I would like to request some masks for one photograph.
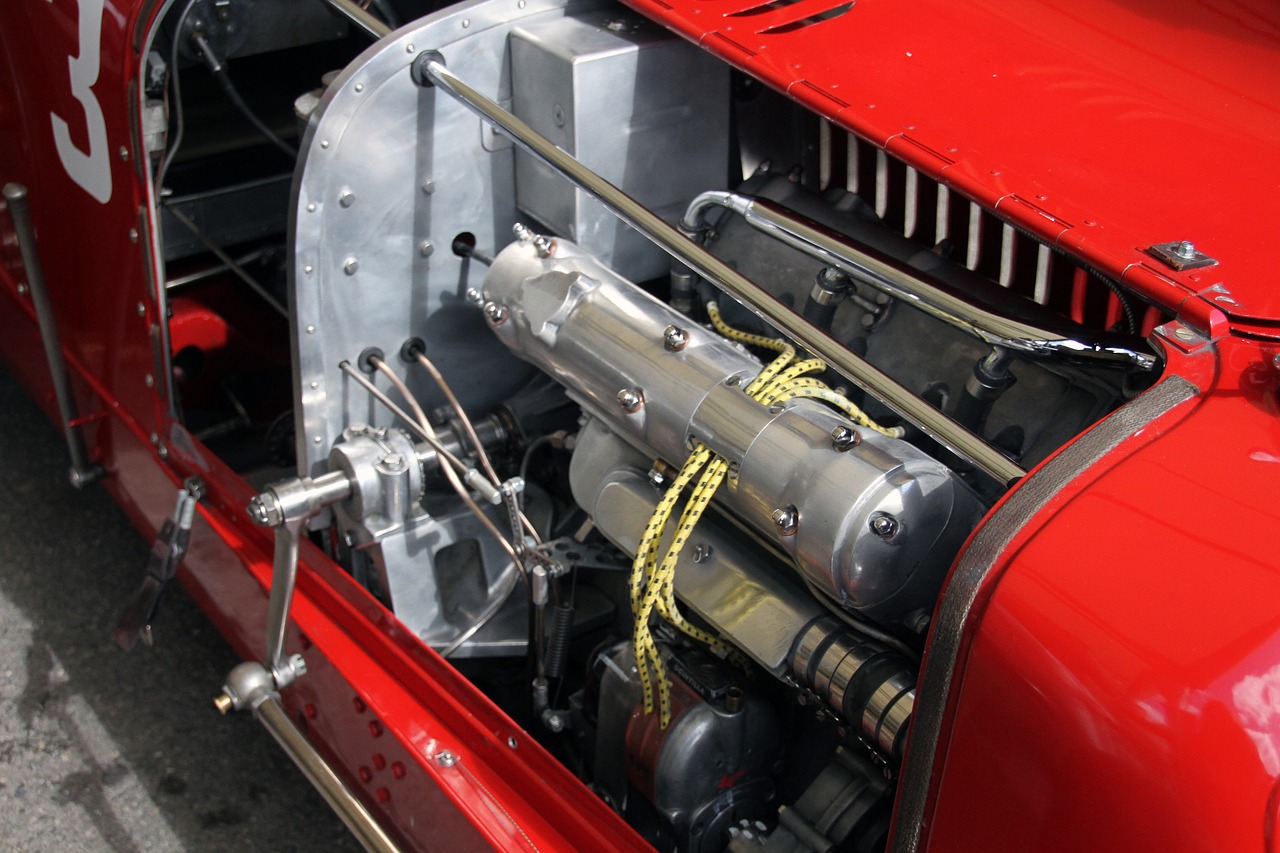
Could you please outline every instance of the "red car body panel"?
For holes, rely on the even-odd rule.
[[[866,0],[761,4],[758,0],[628,0],[628,4],[664,23],[728,61],[1040,236],[1118,277],[1138,265],[1127,277],[1147,297],[1170,306],[1221,283],[1219,308],[1272,333],[1280,316],[1280,295],[1273,286],[1272,259],[1280,245],[1276,214],[1258,208],[1258,191],[1279,187],[1280,65],[1276,60],[1280,8],[1265,0],[1224,4],[1192,2],[1149,3],[988,0],[973,2]],[[1177,274],[1143,252],[1146,246],[1187,239],[1221,262],[1211,269]],[[804,26],[829,10],[843,13]]]
[[[1280,293],[1270,280],[1278,238],[1275,217],[1255,198],[1280,186],[1278,12],[1261,1],[1217,11],[1198,4],[1035,3],[860,2],[833,19],[787,32],[786,24],[830,10],[831,2],[768,6],[723,0],[631,0],[632,5],[1032,231],[1125,280],[1215,338],[1192,356],[1174,353],[1168,373],[1186,375],[1201,394],[1126,442],[1040,512],[999,559],[967,624],[932,776],[922,839],[929,849],[1276,849],[1276,779],[1280,772],[1280,580],[1273,537],[1280,520],[1273,503],[1280,453],[1275,346],[1229,334],[1222,311],[1255,335],[1271,335],[1280,316]],[[108,3],[101,23],[101,69],[92,88],[103,114],[112,192],[104,205],[70,179],[56,151],[50,115],[64,116],[78,149],[93,148],[83,102],[72,96],[67,62],[79,53],[75,0],[14,0],[0,6],[0,180],[26,184],[51,295],[94,459],[109,471],[105,484],[144,534],[155,533],[183,476],[200,475],[210,486],[183,575],[187,587],[246,658],[261,655],[272,545],[243,511],[252,490],[172,420],[163,381],[147,194],[135,165],[136,31],[158,12],[155,2]],[[309,673],[282,696],[286,705],[360,796],[412,846],[424,848],[644,849],[641,838],[496,707],[314,547],[304,549],[290,647],[308,649]],[[8,218],[1,220],[0,353],[51,415],[56,414]],[[1222,262],[1208,271],[1174,274],[1143,253],[1145,245],[1188,238]],[[179,315],[173,334],[208,334],[195,307]],[[462,760],[450,768],[435,760],[446,749]]]

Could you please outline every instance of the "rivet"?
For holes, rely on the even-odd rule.
[[[128,232],[129,239],[131,243],[137,243],[139,238],[139,231],[135,228],[130,228]]]
[[[309,203],[306,207],[307,212],[315,212],[316,208],[317,207],[315,203]]]
[[[318,381],[312,381],[310,384],[310,388],[314,390],[314,389],[318,389],[320,384]]]
[[[306,328],[306,333],[310,335],[315,333],[316,329],[315,325],[307,325]]]
[[[430,240],[424,240],[419,245],[419,251],[422,257],[430,257],[434,251],[434,247]]]
[[[158,444],[160,439],[157,433],[153,432],[149,436],[150,443],[154,445]]]
[[[318,445],[322,443],[324,437],[318,435],[313,437],[313,443]]]
[[[378,720],[372,720],[368,725],[368,730],[371,737],[376,738],[381,736],[383,732],[383,726]]]
[[[25,294],[29,288],[25,282],[20,282],[17,286],[17,291],[19,295]]]
[[[358,775],[362,783],[366,784],[372,781],[373,775],[371,770],[368,767],[362,766],[358,768]]]
[[[144,385],[148,388],[154,387],[154,380],[153,376],[149,373],[144,375]]]
[[[435,189],[434,181],[430,180],[425,180],[421,187],[423,193],[429,195],[434,193]]]
[[[461,23],[462,28],[469,28],[471,24],[470,19],[463,19]]]
[[[387,764],[385,757],[380,753],[372,755],[372,762],[376,770],[384,770]]]
[[[353,88],[356,93],[361,93],[364,89],[364,85],[361,83],[356,83]]]
[[[353,275],[359,270],[359,261],[353,256],[348,258],[344,261],[343,268],[344,272],[349,276]]]
[[[518,743],[517,739],[513,736],[509,736],[507,740],[507,744],[509,748],[514,750],[518,748]]]
[[[406,44],[406,52],[411,54],[415,52],[416,48],[414,44]]]
[[[392,762],[391,769],[392,775],[397,779],[403,779],[406,775],[407,772],[404,764],[400,762]]]
[[[118,149],[118,153],[121,160],[126,161],[129,159],[129,150],[126,146],[122,146]]]
[[[339,197],[339,203],[342,208],[350,208],[353,204],[355,200],[354,194],[349,190],[343,190]]]
[[[313,265],[305,265],[303,269],[305,274],[309,275],[313,273]]]
[[[322,149],[326,149],[330,146],[328,145],[330,144],[328,140],[323,140],[319,143]]]
[[[526,0],[518,0],[517,6],[520,10],[526,8]]]

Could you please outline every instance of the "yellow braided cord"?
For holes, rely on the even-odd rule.
[[[716,301],[709,301],[706,306],[708,314],[714,328],[721,334],[730,339],[749,345],[780,351],[790,346],[785,340],[778,338],[771,338],[741,331],[730,326],[723,320]]]
[[[822,359],[812,358],[795,363],[777,375],[756,397],[763,405],[771,405],[788,384],[810,373],[819,373],[826,370],[826,364]]]
[[[801,397],[821,400],[840,410],[858,425],[890,437],[900,438],[906,433],[902,427],[885,428],[876,423],[855,404],[846,397],[833,391],[824,385],[820,387],[799,386],[800,380],[779,394],[779,401]]]
[[[632,569],[630,581],[630,594],[634,618],[633,633],[634,650],[646,712],[652,712],[654,701],[650,665],[660,684],[660,689],[665,690],[665,668],[650,629],[650,617],[661,589],[655,566],[662,533],[682,492],[711,456],[710,449],[697,444],[659,503],[646,526]]]

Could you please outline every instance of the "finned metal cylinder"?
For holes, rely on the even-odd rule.
[[[876,641],[858,637],[834,617],[824,616],[812,622],[799,636],[792,651],[791,668],[794,676],[852,724],[856,724],[877,748],[896,762],[901,759],[915,698],[915,678],[913,668],[901,655]]]

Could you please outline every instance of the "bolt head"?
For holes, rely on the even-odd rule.
[[[640,409],[643,405],[643,394],[639,389],[625,388],[619,391],[616,398],[621,407],[628,413],[634,413]]]
[[[350,190],[345,190],[340,194],[339,201],[340,206],[344,208],[349,208],[354,204],[355,198],[354,194]]]
[[[857,446],[861,440],[860,434],[854,429],[850,427],[841,425],[834,428],[831,432],[832,447],[839,452],[845,452]]]
[[[679,351],[685,348],[688,342],[689,338],[688,332],[674,325],[668,325],[664,331],[664,346],[666,350],[673,352]]]
[[[459,758],[451,752],[446,750],[439,753],[435,756],[437,763],[444,767],[453,767],[457,762]]]
[[[513,234],[518,241],[523,242],[529,242],[533,237],[533,233],[528,227],[521,223],[515,223],[513,226]]]
[[[353,275],[359,270],[359,261],[354,257],[348,257],[345,261],[343,267],[344,272],[348,275]]]
[[[872,518],[869,525],[873,534],[883,539],[891,539],[900,531],[900,524],[896,518],[887,514],[879,514]]]
[[[794,534],[798,527],[798,513],[792,505],[774,510],[771,516],[773,523],[780,534],[784,536],[789,536]]]
[[[394,453],[390,453],[383,457],[381,461],[384,466],[392,471],[401,471],[404,467],[404,459],[400,454]]]
[[[1192,259],[1196,256],[1197,251],[1193,243],[1189,241],[1180,241],[1174,247],[1174,252],[1178,257],[1186,259]]]
[[[492,325],[496,326],[502,324],[508,318],[508,312],[506,307],[494,302],[490,301],[485,303],[483,310],[486,317]]]
[[[539,258],[548,258],[555,252],[555,241],[543,235],[538,235],[533,238],[533,244]]]

